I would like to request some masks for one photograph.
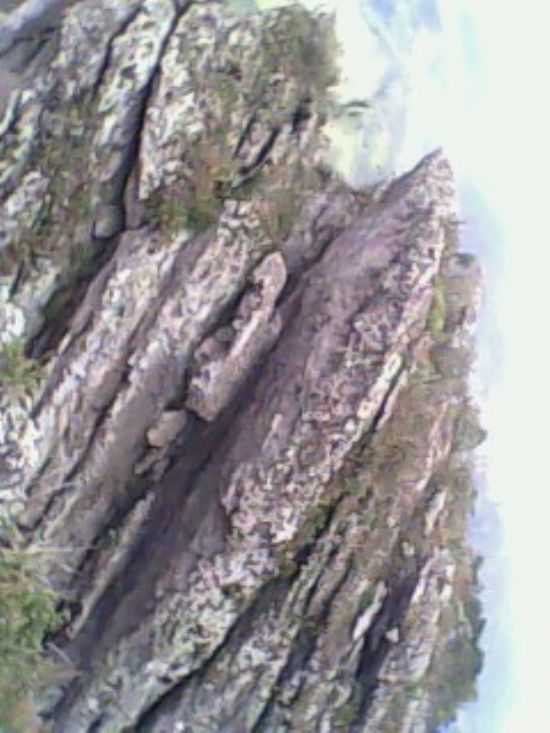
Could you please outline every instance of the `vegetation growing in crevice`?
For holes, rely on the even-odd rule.
[[[337,708],[333,717],[333,723],[337,731],[348,731],[353,723],[357,719],[360,712],[361,702],[361,690],[359,686],[355,685],[348,700]]]
[[[480,647],[480,638],[485,624],[479,595],[481,590],[478,575],[479,564],[467,542],[467,526],[475,495],[470,468],[465,464],[448,474],[447,480],[450,490],[450,497],[445,520],[440,526],[440,539],[452,553],[456,568],[453,584],[453,594],[440,619],[438,641],[423,686],[425,696],[429,702],[428,731],[435,733],[443,726],[455,721],[460,708],[464,703],[473,701],[477,698],[476,682],[483,665],[483,653]]]
[[[468,399],[464,403],[458,413],[455,423],[453,447],[455,451],[472,451],[479,447],[487,438],[487,431],[482,427],[481,420],[480,410],[472,401]]]
[[[326,112],[334,105],[331,89],[339,82],[339,57],[341,50],[337,40],[333,17],[326,15],[314,15],[297,3],[277,10],[274,22],[265,26],[262,41],[262,59],[256,93],[258,97],[267,91],[265,87],[277,73],[281,73],[286,77],[296,81],[296,102],[313,102],[319,110]]]
[[[219,127],[196,143],[187,155],[187,163],[191,172],[188,178],[183,178],[178,182],[153,193],[146,204],[150,222],[167,232],[176,233],[186,228],[196,233],[206,230],[216,222],[229,193],[230,184],[237,172],[236,164],[226,143],[223,132]]]
[[[81,243],[75,235],[78,229],[91,218],[91,188],[88,176],[91,139],[91,121],[95,120],[92,103],[86,99],[80,99],[59,107],[47,106],[42,113],[35,154],[31,164],[47,182],[47,187],[35,216],[19,228],[16,237],[0,254],[0,266],[3,272],[10,273],[22,265],[31,270],[36,259],[45,256],[67,269],[70,261],[71,266],[79,266]]]
[[[261,230],[274,247],[278,248],[290,235],[295,224],[299,218],[299,214],[307,196],[320,188],[319,179],[315,171],[304,171],[304,166],[298,160],[293,166],[285,168],[281,166],[274,167],[269,173],[260,177],[256,192],[257,204],[256,209]]]
[[[0,549],[0,728],[13,733],[28,733],[33,718],[32,695],[49,684],[57,671],[53,664],[43,656],[43,638],[58,627],[63,619],[56,609],[58,598],[41,576],[37,556],[28,550],[18,549],[8,525],[4,524]]]
[[[438,276],[434,285],[432,302],[429,314],[427,320],[427,325],[433,339],[437,342],[441,342],[445,340],[445,334],[446,314],[447,310],[445,284],[444,280]]]
[[[312,105],[317,109],[329,105],[330,89],[338,80],[337,49],[332,20],[323,16],[316,16],[297,5],[278,9],[264,25],[258,51],[261,55],[256,77],[248,84],[244,84],[239,63],[222,44],[207,67],[195,71],[193,61],[189,62],[195,93],[208,103],[202,121],[204,128],[197,138],[185,140],[185,151],[177,181],[160,187],[147,200],[148,221],[172,235],[186,228],[194,232],[203,231],[216,223],[226,200],[260,199],[259,216],[262,229],[273,242],[279,243],[288,233],[299,212],[299,200],[304,191],[320,184],[316,172],[302,165],[297,151],[297,161],[272,162],[271,152],[283,125],[290,125],[297,134],[303,123],[312,118]],[[244,165],[239,153],[258,124],[264,130],[265,142],[252,164]],[[234,137],[234,113],[243,106],[253,111],[239,138]]]
[[[271,192],[270,197],[265,199],[259,206],[259,213],[258,217],[262,231],[273,244],[278,247],[286,240],[290,233],[299,209],[297,198],[292,190],[283,188],[277,188]]]
[[[42,378],[42,367],[35,361],[28,358],[25,354],[25,347],[23,341],[17,340],[4,345],[0,349],[0,387],[10,392],[26,392],[34,389],[39,385]]]
[[[450,455],[436,468],[425,495],[433,497],[443,491],[446,497],[429,539],[430,546],[444,548],[449,551],[453,562],[454,572],[450,580],[452,591],[448,600],[443,606],[437,629],[438,635],[427,672],[412,691],[407,688],[403,690],[407,698],[423,701],[423,716],[429,733],[434,733],[455,720],[460,707],[465,703],[476,699],[476,682],[483,663],[483,655],[480,646],[480,638],[484,625],[481,603],[479,598],[480,586],[478,575],[479,562],[468,543],[468,522],[474,507],[475,491],[473,476],[473,462],[470,453],[485,435],[479,426],[477,410],[471,408],[467,394],[467,385],[462,381],[462,406],[453,413],[453,435]],[[466,411],[468,422],[467,436],[464,440],[462,423]]]
[[[93,106],[86,98],[66,105],[60,109],[52,109],[45,112],[42,125],[38,161],[39,168],[48,179],[49,183],[48,192],[40,216],[33,226],[34,241],[33,249],[38,255],[50,251],[59,260],[64,261],[69,253],[65,246],[57,250],[57,246],[62,240],[70,247],[69,237],[51,236],[59,225],[63,223],[63,234],[67,234],[78,225],[82,225],[91,215],[91,196],[88,175],[91,139],[91,121],[95,118]]]

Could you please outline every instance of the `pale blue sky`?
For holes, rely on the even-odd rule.
[[[467,0],[452,3],[441,0],[439,6],[442,23],[441,38],[446,85],[440,91],[426,79],[408,136],[412,147],[430,130],[435,142],[443,142],[455,166],[462,195],[463,215],[468,221],[463,241],[480,253],[486,276],[486,302],[479,343],[488,396],[483,408],[489,432],[485,497],[497,503],[501,536],[477,536],[486,557],[483,574],[488,625],[484,640],[487,660],[479,683],[479,702],[466,710],[457,729],[463,733],[541,733],[550,730],[548,659],[550,655],[550,595],[545,583],[550,546],[550,533],[547,527],[550,514],[550,484],[546,463],[550,390],[545,374],[550,350],[547,333],[550,249],[547,221],[549,103],[546,77],[550,59],[547,38],[549,14],[544,3],[529,1],[520,3]]]
[[[487,298],[489,306],[481,331],[480,348],[486,351],[492,330],[499,329],[501,341],[485,411],[490,434],[486,449],[488,460],[488,492],[499,508],[503,542],[500,552],[489,543],[485,574],[489,619],[487,661],[480,683],[480,701],[466,712],[460,730],[464,733],[513,733],[550,731],[547,660],[550,652],[550,595],[545,586],[550,545],[550,533],[547,528],[550,505],[550,485],[546,463],[550,391],[544,369],[549,357],[547,285],[550,257],[547,217],[547,192],[549,108],[546,77],[550,59],[546,37],[549,18],[545,3],[528,0],[524,3],[463,1],[462,8],[469,22],[456,22],[461,3],[446,3],[444,36],[453,39],[452,24],[461,29],[463,55],[457,54],[451,76],[464,98],[456,97],[456,124],[448,132],[451,151],[463,181],[477,189],[495,223],[495,237],[481,245],[481,254],[487,274]],[[504,578],[496,598],[489,580],[500,577]],[[478,211],[478,225],[483,229],[488,214]]]

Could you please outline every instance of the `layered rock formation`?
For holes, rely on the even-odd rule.
[[[50,33],[39,58],[50,60],[26,75],[9,98],[0,127],[0,213],[2,382],[0,447],[1,507],[59,598],[64,617],[46,641],[49,655],[64,658],[63,677],[34,699],[45,729],[66,733],[131,730],[241,733],[247,731],[429,731],[451,715],[467,687],[445,697],[440,684],[449,670],[441,666],[449,654],[472,649],[463,667],[475,675],[479,613],[470,600],[476,569],[463,537],[471,499],[467,455],[483,438],[466,390],[481,278],[475,261],[457,251],[456,201],[451,168],[439,150],[428,156],[410,173],[373,191],[353,191],[325,169],[323,130],[333,73],[329,23],[295,8],[238,18],[220,1],[81,0]]]

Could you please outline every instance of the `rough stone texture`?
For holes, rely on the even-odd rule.
[[[43,573],[65,602],[69,619],[53,641],[75,668],[36,705],[56,733],[137,730],[194,733],[384,731],[399,697],[397,730],[420,733],[430,698],[405,697],[406,686],[429,678],[442,616],[454,598],[458,562],[444,544],[452,490],[443,476],[454,455],[474,446],[454,437],[466,414],[465,380],[444,362],[450,352],[466,353],[479,303],[479,270],[449,244],[456,206],[452,170],[439,150],[374,195],[349,189],[318,166],[322,146],[319,99],[305,99],[295,76],[266,54],[289,10],[237,18],[216,0],[176,5],[169,0],[84,0],[66,13],[51,42],[52,64],[13,92],[0,125],[0,206],[4,255],[0,294],[2,341],[26,338],[30,354],[42,360],[46,378],[36,394],[1,395],[0,462],[2,513],[12,515],[30,548],[64,548],[39,555]],[[200,233],[183,208],[202,175],[214,176],[224,196]],[[444,340],[430,333],[427,323],[438,277],[449,283]],[[289,225],[274,225],[276,194],[289,189],[299,206]],[[319,30],[311,17],[308,38]]]
[[[190,381],[186,406],[205,420],[212,421],[218,416],[223,408],[228,406],[251,369],[276,342],[281,332],[282,320],[278,313],[274,313],[275,303],[286,281],[286,268],[284,259],[279,252],[266,257],[250,275],[251,289],[244,294],[231,325],[215,333],[213,337],[205,339],[195,353],[195,360],[199,366]]]

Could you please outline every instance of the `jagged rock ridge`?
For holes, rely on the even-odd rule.
[[[61,548],[63,553],[39,552],[41,573],[58,592],[67,616],[50,641],[74,667],[35,704],[51,731],[301,731],[428,731],[450,712],[437,707],[439,663],[451,638],[471,640],[479,632],[466,610],[475,571],[463,537],[471,490],[467,476],[467,454],[482,438],[466,387],[480,284],[478,264],[456,251],[456,205],[452,171],[440,150],[425,158],[411,173],[375,191],[352,191],[323,167],[322,123],[326,115],[331,69],[324,50],[310,38],[328,38],[326,20],[295,8],[262,16],[234,17],[221,2],[84,0],[68,10],[46,47],[52,61],[11,95],[0,128],[0,182],[3,344],[22,340],[46,374],[38,390],[16,392],[3,380],[1,446],[2,504],[14,519],[26,549]]]

